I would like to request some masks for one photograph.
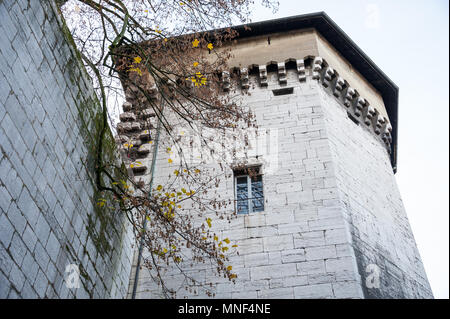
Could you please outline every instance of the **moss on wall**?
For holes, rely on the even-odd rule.
[[[90,178],[90,182],[93,186],[94,192],[91,197],[93,214],[88,216],[88,221],[87,230],[97,250],[102,256],[109,255],[112,251],[110,230],[114,230],[119,236],[118,240],[121,241],[120,235],[120,231],[123,220],[119,214],[119,210],[111,193],[107,192],[100,192],[96,186],[95,180],[98,173],[98,167],[96,167],[96,159],[101,132],[103,128],[103,116],[101,104],[97,96],[94,94],[85,99],[82,93],[85,89],[81,82],[90,80],[88,73],[84,65],[81,54],[76,48],[75,42],[60,12],[62,24],[62,34],[71,48],[73,54],[68,60],[66,67],[72,84],[78,86],[79,91],[77,97],[77,109],[80,131],[85,146],[88,150],[87,156],[84,160],[84,164]],[[127,179],[127,172],[123,164],[118,168],[116,167],[119,161],[119,156],[113,135],[109,127],[107,127],[103,138],[102,157],[103,165],[112,167],[110,173],[117,181]],[[101,178],[102,185],[109,185],[109,182]],[[99,203],[104,201],[106,203],[100,206]],[[59,4],[64,3],[64,1],[59,1]]]

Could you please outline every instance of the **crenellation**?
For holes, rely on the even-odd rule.
[[[298,76],[300,82],[305,82],[306,80],[306,71],[305,64],[303,59],[298,59],[296,60]]]
[[[131,122],[136,121],[136,115],[134,113],[130,112],[123,112],[125,113],[121,113],[119,116],[120,121],[125,122]]]
[[[241,68],[239,71],[241,84],[241,88],[244,90],[250,89],[248,88],[250,87],[249,80],[249,75],[248,68]]]
[[[229,91],[231,86],[230,79],[230,72],[226,71],[222,71],[221,75],[222,87],[222,88],[224,92],[228,92]]]
[[[332,82],[335,77],[335,71],[333,68],[329,67],[327,67],[324,72],[322,79],[322,85],[327,88],[330,87],[332,87]]]
[[[321,57],[315,57],[313,61],[312,70],[312,79],[315,80],[320,80],[321,76],[323,60]]]
[[[371,106],[369,101],[363,97],[359,96],[359,93],[348,84],[346,80],[339,75],[322,57],[314,57],[311,68],[311,78],[314,80],[319,80],[323,87],[339,100],[348,110],[359,122],[364,123],[366,127],[371,127],[376,135],[380,135],[381,131],[380,124],[371,125],[378,113],[375,107]],[[260,88],[277,85],[288,84],[288,74],[290,74],[290,70],[286,69],[286,61],[295,61],[297,76],[300,82],[306,82],[307,74],[304,59],[296,59],[290,58],[283,62],[269,62],[277,64],[277,82],[273,82],[274,80],[267,71],[267,65],[259,65],[258,81]],[[278,112],[265,112],[263,116],[264,120],[275,119],[282,119],[287,112],[284,101],[277,101],[264,103],[268,106],[283,104],[283,108],[278,107]],[[241,88],[248,91],[252,78],[248,71],[250,67],[240,69],[240,76]],[[380,142],[384,144],[388,153],[390,153],[391,143],[386,141],[392,140],[392,133],[381,135]],[[224,92],[228,92],[232,83],[226,84],[227,88],[223,87]],[[227,83],[231,80],[228,76],[226,79]],[[384,122],[389,120],[385,117],[383,117]],[[306,112],[309,110],[305,109],[299,112]],[[307,98],[306,94],[300,98]],[[302,107],[305,107],[305,103],[301,103]],[[222,75],[222,81],[224,81],[224,75]],[[255,103],[258,99],[255,96]],[[316,112],[321,110],[319,107]],[[312,131],[307,128],[308,132]],[[258,94],[257,90],[254,94]]]
[[[374,116],[375,116],[376,112],[374,108],[371,105],[367,104],[366,105],[364,109],[364,123],[368,126],[370,126],[372,124]]]
[[[335,85],[333,91],[333,95],[337,98],[339,99],[342,95],[343,91],[346,86],[345,80],[342,77],[338,76],[337,77],[335,83]],[[344,104],[345,106],[345,103]]]
[[[363,110],[366,106],[367,105],[367,101],[363,98],[358,96],[355,101],[354,106],[354,114],[356,117],[360,117],[362,114]]]
[[[286,67],[284,62],[279,62],[277,63],[278,71],[278,80],[280,84],[286,84],[287,82],[287,78]]]
[[[376,114],[374,117],[374,123],[375,121],[374,130],[375,134],[379,135],[380,134],[383,127],[385,123],[385,118],[379,113],[375,109]]]
[[[344,101],[344,105],[349,109],[352,104],[353,99],[356,97],[356,91],[352,88],[349,86],[347,86],[347,88],[345,92]]]
[[[268,86],[267,77],[267,70],[266,65],[259,65],[258,67],[259,71],[259,75],[260,83],[261,87],[266,87]]]

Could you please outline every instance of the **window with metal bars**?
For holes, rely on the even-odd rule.
[[[249,172],[246,170],[243,170],[235,172],[235,190],[236,212],[239,214],[247,214],[255,212],[259,212],[264,211],[264,200],[263,183],[262,174]]]

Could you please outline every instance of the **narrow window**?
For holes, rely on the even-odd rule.
[[[272,91],[275,97],[276,96],[292,94],[293,92],[293,87],[288,87],[290,88],[285,88],[273,90]]]
[[[255,212],[259,212],[264,211],[264,204],[263,181],[259,168],[248,168],[243,170],[235,171],[235,190],[236,206],[236,210],[238,214],[247,214]]]

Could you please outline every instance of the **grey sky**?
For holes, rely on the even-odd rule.
[[[436,298],[449,298],[449,148],[449,73],[449,4],[447,0],[421,1],[374,1],[348,0],[344,1],[326,0],[309,1],[293,0],[280,0],[280,10],[275,14],[265,9],[255,9],[252,18],[253,22],[319,11],[325,11],[354,41],[400,88],[399,107],[398,171],[397,180],[432,289]]]

